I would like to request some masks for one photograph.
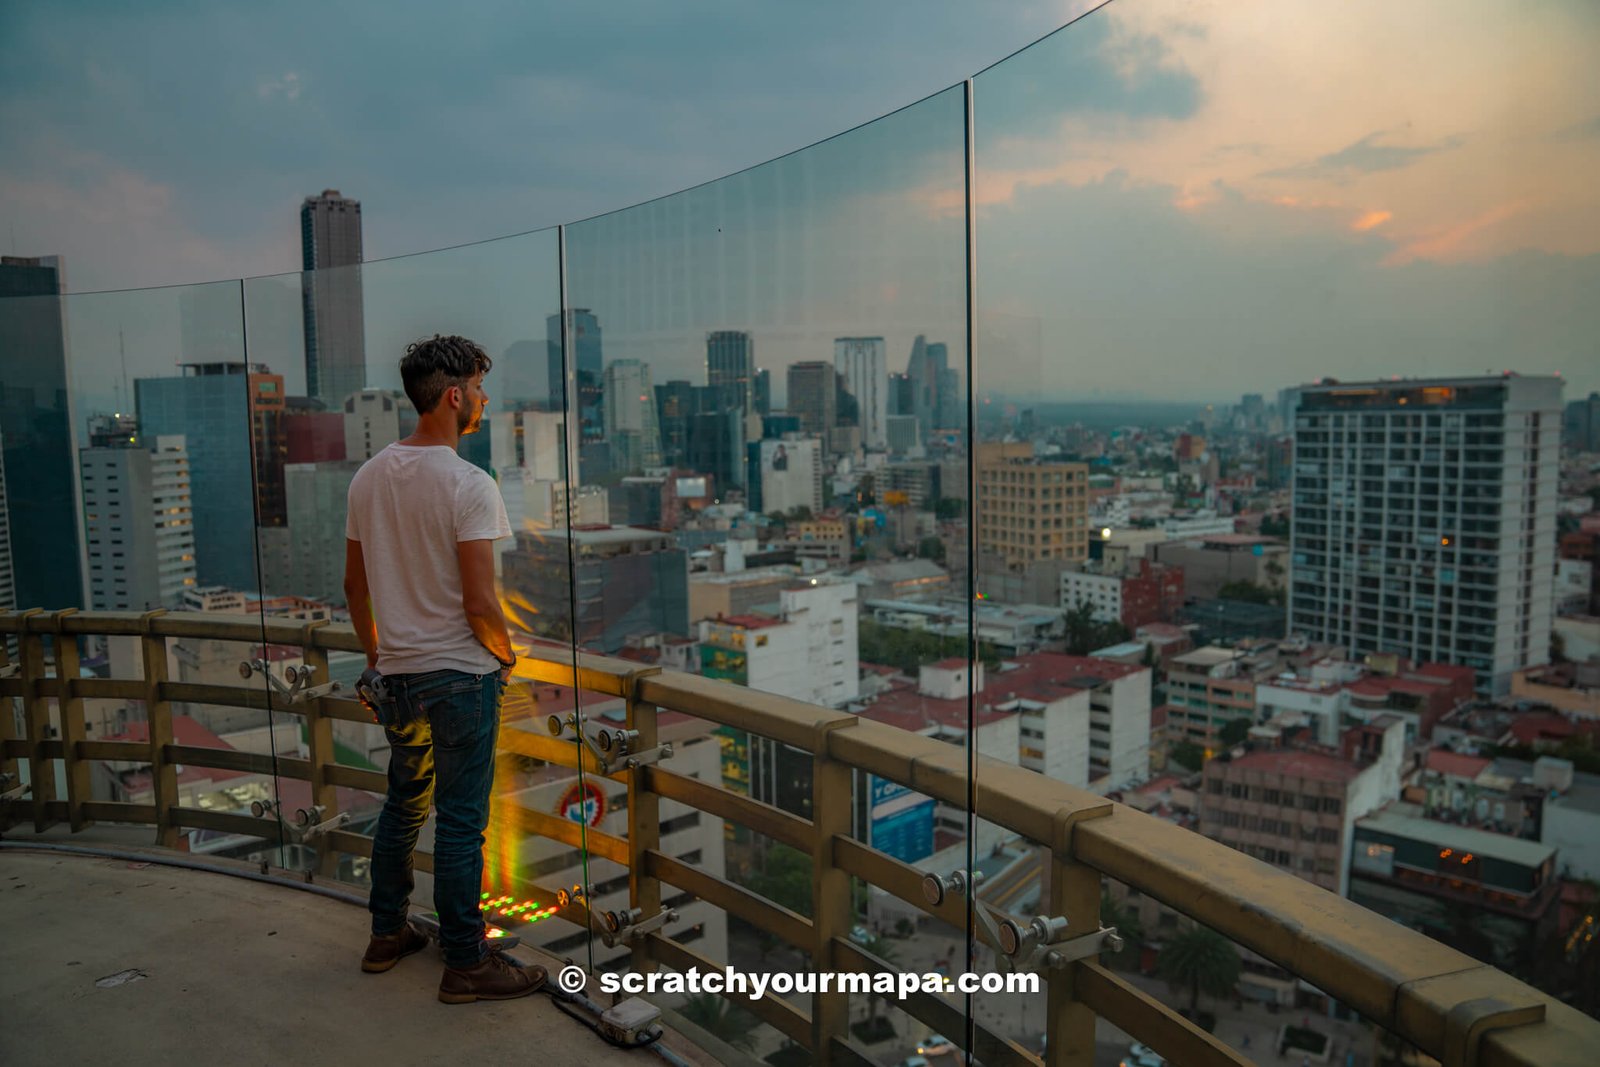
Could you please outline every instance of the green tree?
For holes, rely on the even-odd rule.
[[[1190,741],[1180,741],[1173,745],[1169,753],[1169,760],[1192,771],[1200,770],[1204,762],[1204,751],[1201,747]]]
[[[1198,997],[1203,992],[1217,998],[1230,996],[1235,992],[1241,969],[1240,955],[1233,944],[1215,931],[1203,926],[1192,925],[1166,943],[1158,960],[1158,973],[1175,988],[1187,988],[1190,993],[1190,1014],[1198,1011]]]
[[[959,519],[965,512],[965,502],[958,498],[940,496],[934,503],[933,511],[936,518],[941,521]]]
[[[1233,719],[1223,726],[1218,735],[1221,743],[1224,747],[1230,747],[1240,744],[1246,740],[1253,722],[1251,718],[1246,716]]]
[[[809,917],[811,913],[812,860],[793,846],[776,843],[766,853],[761,869],[750,875],[746,884],[749,889],[768,900],[800,915]]]
[[[1249,581],[1240,580],[1227,583],[1220,588],[1218,594],[1218,599],[1240,601],[1261,604],[1270,604],[1279,602],[1280,597],[1278,591]]]
[[[735,1048],[748,1049],[752,1047],[757,1020],[748,1012],[715,993],[702,993],[689,996],[680,1010],[683,1017],[706,1032]]]

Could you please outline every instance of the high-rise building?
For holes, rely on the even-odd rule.
[[[1592,392],[1587,398],[1571,401],[1566,406],[1564,414],[1564,432],[1567,445],[1573,450],[1583,452],[1600,452],[1600,392]]]
[[[723,330],[708,333],[706,342],[707,358],[707,383],[718,391],[721,405],[735,407],[743,417],[755,413],[753,343],[750,333],[741,331]]]
[[[761,368],[754,373],[754,406],[755,414],[765,417],[772,412],[771,397],[771,373],[769,368]]]
[[[687,466],[694,471],[712,476],[716,487],[743,487],[746,483],[746,464],[745,419],[735,406],[723,409],[703,410],[690,417]]]
[[[787,372],[788,397],[786,411],[800,419],[801,432],[825,439],[837,426],[837,375],[832,363],[825,361],[804,361],[791,364]]]
[[[266,367],[257,365],[248,376],[247,385],[249,404],[257,524],[261,527],[282,526],[287,520],[284,473],[288,449],[286,418],[287,410],[283,376],[271,373]]]
[[[537,532],[517,531],[515,546],[503,555],[503,585],[508,598],[523,598],[540,609],[526,622],[536,635],[565,640],[575,635],[580,648],[613,652],[623,648],[629,635],[688,633],[688,556],[669,533],[618,526],[575,525],[571,528]],[[571,600],[577,601],[577,620],[574,626]],[[576,559],[576,571],[571,570],[568,559]]]
[[[0,612],[14,611],[18,608],[12,558],[10,520],[10,513],[6,487],[4,457],[4,429],[0,426]]]
[[[941,342],[928,343],[923,335],[917,335],[908,362],[906,375],[909,385],[901,387],[910,391],[910,408],[905,407],[906,397],[900,396],[901,410],[895,413],[916,415],[923,440],[931,440],[933,430],[959,427],[965,424],[964,412],[960,410],[958,376],[948,365],[948,346]]]
[[[547,363],[549,382],[549,410],[559,412],[573,409],[577,413],[581,441],[600,440],[603,435],[602,393],[603,353],[602,331],[597,318],[588,308],[569,309],[566,316],[572,350],[567,357],[569,365],[563,363],[562,315],[554,314],[547,317]],[[564,371],[573,385],[573,392],[569,396],[563,379]]]
[[[182,366],[179,377],[135,379],[136,418],[141,431],[151,437],[182,435],[188,444],[196,561],[199,583],[209,586],[221,585],[238,590],[256,589],[253,442],[258,398],[268,395],[252,391],[252,381],[268,372],[259,364],[217,363]]]
[[[881,337],[837,338],[834,343],[834,362],[857,406],[857,424],[860,428],[862,445],[871,450],[884,450],[887,446],[888,391],[889,385],[885,339]]]
[[[654,387],[661,440],[663,465],[675,467],[685,465],[688,459],[690,420],[699,411],[698,389],[686,380],[676,379]]]
[[[748,499],[752,510],[766,513],[777,512],[786,514],[798,508],[803,508],[813,513],[820,511],[823,504],[823,469],[821,443],[817,438],[786,435],[783,439],[751,442],[749,447],[755,467],[748,477]]]
[[[605,436],[611,447],[612,470],[628,475],[647,467],[659,467],[663,461],[654,389],[649,364],[633,359],[617,359],[606,366],[604,373],[603,421]]]
[[[30,529],[47,532],[48,536],[14,536],[10,544],[17,605],[51,610],[82,605],[85,596],[84,575],[81,569],[82,514],[77,501],[72,407],[75,393],[71,388],[61,294],[64,287],[60,257],[31,258],[0,256],[0,396],[0,425],[4,430],[2,461],[7,473],[7,501],[13,526],[25,515]]]
[[[90,446],[80,450],[79,457],[85,504],[90,609],[131,612],[180,607],[186,590],[196,587],[196,562],[189,465],[185,439],[181,435],[141,438],[132,419],[105,415],[90,421]]]
[[[1041,560],[1083,561],[1088,555],[1087,465],[1035,459],[1031,443],[982,443],[978,449],[976,517],[979,553],[1001,558],[1007,567],[1015,571]]]
[[[1288,622],[1290,630],[1356,653],[1393,653],[1412,660],[1460,664],[1477,670],[1480,686],[1497,695],[1507,692],[1516,669],[1546,661],[1553,611],[1556,510],[1562,382],[1559,378],[1507,376],[1348,383],[1302,387],[1294,417],[1294,470]]]
[[[337,409],[347,395],[361,389],[365,384],[364,311],[361,266],[363,259],[360,202],[329,188],[319,196],[304,198],[300,211],[302,250],[302,281],[307,392]]]
[[[416,413],[408,398],[402,393],[392,390],[363,389],[346,397],[343,406],[344,459],[359,462],[366,461],[391,444],[404,438],[416,427]]]

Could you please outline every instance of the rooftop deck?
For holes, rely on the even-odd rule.
[[[523,1059],[591,1066],[661,1062],[645,1053],[614,1048],[562,1013],[544,993],[516,1001],[450,1006],[435,999],[442,964],[432,946],[381,975],[362,974],[358,961],[366,942],[366,914],[350,904],[280,885],[165,865],[159,852],[134,860],[6,847],[0,859],[0,1000],[7,1005],[0,1033],[0,1061],[15,1067],[68,1063],[168,1064],[203,1060],[221,1063],[492,1063]],[[512,954],[556,972],[558,962],[520,946]]]

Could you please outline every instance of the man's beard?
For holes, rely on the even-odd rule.
[[[465,436],[476,432],[480,429],[482,411],[481,407],[475,414],[463,408],[458,414],[458,435]]]

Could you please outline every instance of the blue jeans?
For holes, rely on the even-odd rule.
[[[480,908],[484,834],[487,825],[503,686],[497,673],[473,675],[453,670],[386,676],[389,698],[375,710],[391,746],[387,796],[374,837],[369,905],[374,936],[399,933],[407,918],[410,893],[414,887],[413,853],[431,801],[437,812],[434,854],[434,904],[439,917],[441,947],[447,967],[471,967],[487,955],[486,931]]]

